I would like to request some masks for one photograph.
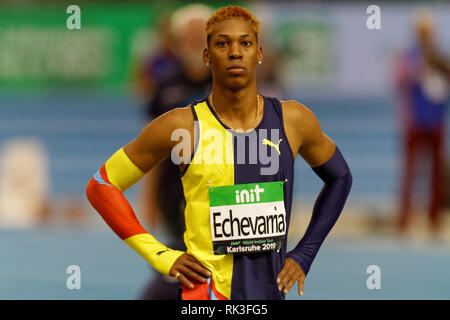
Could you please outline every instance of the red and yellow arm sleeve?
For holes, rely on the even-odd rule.
[[[99,213],[112,230],[128,245],[133,249],[154,267],[158,272],[168,275],[171,267],[178,257],[185,252],[170,249],[158,241],[141,226],[132,208],[122,193],[142,178],[144,174],[128,157],[122,147],[98,170],[88,183],[86,191],[87,197],[91,204]]]

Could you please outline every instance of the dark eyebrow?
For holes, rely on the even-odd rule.
[[[228,35],[224,34],[218,34],[217,37],[224,37],[229,39],[230,37]],[[241,35],[240,38],[248,37],[251,35],[249,34],[243,34],[245,35]]]

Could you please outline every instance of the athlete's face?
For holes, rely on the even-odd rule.
[[[251,81],[255,79],[256,64],[262,60],[262,49],[258,45],[257,38],[251,24],[241,19],[230,19],[219,23],[215,26],[208,42],[208,48],[204,50],[204,62],[210,64],[212,69],[213,80],[218,81],[228,88],[234,91],[247,87]]]

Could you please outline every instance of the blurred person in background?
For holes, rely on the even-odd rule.
[[[34,138],[13,138],[5,143],[0,152],[0,227],[26,229],[40,226],[48,222],[50,212],[49,197],[49,192],[48,155],[43,144],[38,140]]]
[[[434,234],[438,231],[440,224],[440,216],[443,206],[444,187],[446,184],[444,176],[445,158],[444,142],[445,132],[445,108],[448,101],[450,82],[450,64],[438,49],[435,39],[435,23],[433,17],[429,11],[422,9],[416,12],[414,24],[415,43],[407,50],[400,55],[396,67],[396,83],[400,99],[402,135],[404,149],[403,166],[403,174],[401,182],[401,188],[400,209],[398,215],[398,226],[401,232],[405,232],[410,222],[411,210],[411,199],[418,160],[423,158],[431,162],[431,172],[428,215],[429,221],[429,226]]]
[[[203,27],[213,11],[208,6],[197,4],[191,4],[175,11],[171,17],[163,19],[159,24],[160,50],[143,65],[138,80],[139,86],[143,95],[146,99],[145,112],[146,116],[149,121],[176,107],[183,107],[207,95],[211,89],[211,81],[210,72],[203,62],[202,55],[206,38]],[[179,168],[168,158],[155,168],[145,177],[142,192],[142,207],[146,221],[153,227],[160,226],[164,228],[169,238],[169,247],[179,250],[186,250],[183,238],[183,234],[185,230],[184,219],[185,202]],[[149,300],[160,299],[168,300],[176,299],[179,286],[178,281],[159,273],[144,289],[140,298]]]
[[[151,108],[153,98],[158,87],[158,84],[162,82],[180,69],[181,64],[174,51],[175,47],[174,48],[173,38],[170,27],[170,15],[166,13],[161,15],[160,19],[157,23],[156,30],[158,42],[156,52],[147,53],[143,60],[139,62],[133,71],[134,89],[137,93],[144,101],[144,109],[146,117],[151,119],[153,116]]]
[[[285,98],[286,94],[285,89],[283,88],[281,80],[281,73],[279,72],[282,61],[280,51],[280,49],[273,44],[271,40],[272,36],[270,32],[269,28],[266,27],[261,37],[261,42],[264,47],[264,57],[265,63],[258,66],[257,73],[256,73],[258,84],[259,91],[264,95],[269,96]]]

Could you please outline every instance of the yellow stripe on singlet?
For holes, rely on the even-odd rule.
[[[234,185],[234,174],[232,134],[226,130],[217,120],[211,112],[205,101],[193,106],[199,123],[198,145],[193,157],[182,178],[182,182],[186,201],[185,215],[186,227],[184,238],[188,253],[195,257],[212,272],[212,277],[217,290],[230,300],[231,293],[231,283],[233,271],[233,255],[214,255],[213,250],[210,223],[209,200],[208,187],[213,186]]]

